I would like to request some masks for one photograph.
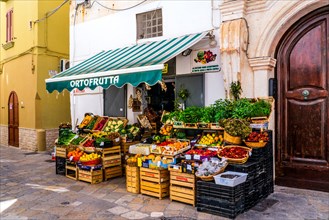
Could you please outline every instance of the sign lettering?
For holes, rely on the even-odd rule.
[[[92,87],[105,85],[110,84],[115,84],[119,82],[119,76],[109,76],[107,77],[90,78],[86,79],[71,80],[69,84],[71,88],[86,87]]]

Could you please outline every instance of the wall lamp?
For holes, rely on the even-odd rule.
[[[210,37],[209,38],[209,43],[210,47],[215,47],[217,45],[217,41],[215,39],[215,34],[214,36],[213,31],[210,31],[206,36]]]
[[[191,54],[192,50],[192,49],[189,48],[187,49],[182,52],[182,56],[187,56]]]

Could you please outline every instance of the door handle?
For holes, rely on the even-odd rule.
[[[304,97],[304,99],[308,99],[307,98],[310,94],[309,90],[304,90],[303,89],[302,94]]]

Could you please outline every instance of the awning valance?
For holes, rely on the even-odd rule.
[[[60,92],[65,89],[71,91],[75,88],[81,90],[87,87],[94,89],[98,86],[102,86],[105,89],[112,85],[119,87],[121,87],[126,84],[130,84],[136,86],[142,83],[153,85],[162,80],[162,70],[164,66],[164,63],[200,41],[208,32],[203,32],[201,33],[193,34],[165,40],[139,44],[133,46],[106,51],[101,52],[82,62],[46,80],[46,88],[48,92],[52,92],[56,90]]]

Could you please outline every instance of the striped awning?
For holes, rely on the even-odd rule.
[[[149,85],[153,85],[162,80],[162,71],[165,62],[176,56],[185,50],[189,48],[201,40],[208,32],[203,32],[201,33],[193,34],[165,40],[152,42],[121,48],[101,52],[82,62],[46,80],[46,88],[48,92],[52,92],[56,90],[60,92],[65,89],[71,91],[76,88],[81,90],[87,87],[94,90],[98,85],[106,89],[112,85],[119,87],[121,87],[126,84],[137,86],[141,83],[146,83]]]

